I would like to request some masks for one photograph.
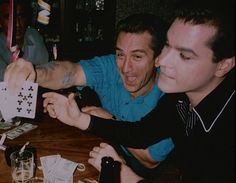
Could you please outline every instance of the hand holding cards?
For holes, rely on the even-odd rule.
[[[1,82],[0,85],[0,109],[4,120],[7,120],[17,116],[19,117],[34,118],[35,118],[36,108],[37,96],[38,88],[38,84],[33,82],[25,81],[19,92],[14,93],[9,91],[8,87],[6,82]]]

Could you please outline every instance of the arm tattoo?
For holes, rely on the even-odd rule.
[[[73,84],[74,72],[72,71],[66,71],[64,75],[63,81],[62,81],[64,86],[67,88],[68,87],[72,86]]]
[[[37,70],[38,70],[46,75],[51,71],[55,70],[59,67],[61,63],[56,61],[51,61],[53,62],[49,62],[45,64],[39,65],[36,66]],[[62,81],[62,84],[65,88],[70,87],[72,86],[75,73],[74,71],[70,70],[65,70],[64,73],[63,77],[61,81]],[[59,80],[58,81],[59,83]]]
[[[36,65],[36,69],[38,70],[42,70],[41,71],[46,73],[48,70],[54,70],[57,66],[61,65],[57,62],[54,61],[50,62],[40,65]]]

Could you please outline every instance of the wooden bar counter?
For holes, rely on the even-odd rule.
[[[28,140],[31,146],[35,147],[37,151],[37,165],[40,166],[40,157],[49,155],[53,155],[60,154],[63,158],[79,163],[83,163],[87,169],[83,172],[75,170],[73,179],[75,183],[86,178],[90,178],[98,181],[99,173],[94,167],[87,163],[89,157],[89,153],[93,147],[98,145],[103,140],[86,132],[84,132],[74,127],[69,126],[64,124],[60,122],[56,119],[51,118],[46,114],[44,114],[39,117],[35,119],[22,119],[22,123],[26,122],[38,125],[37,128],[22,135],[12,140],[6,139],[4,145],[9,146],[20,144],[25,144]],[[11,183],[11,172],[10,168],[7,164],[5,158],[4,151],[0,150],[0,183]],[[36,169],[36,177],[43,177],[42,170]],[[8,130],[0,130],[0,134],[1,133]]]

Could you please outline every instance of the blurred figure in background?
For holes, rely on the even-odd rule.
[[[39,64],[48,62],[49,57],[48,52],[45,45],[42,37],[36,29],[30,27],[31,19],[32,15],[31,10],[31,4],[29,0],[15,0],[16,6],[16,11],[15,9],[16,17],[16,36],[15,34],[16,43],[22,52],[22,57],[27,60],[35,64]],[[7,33],[8,29],[9,7],[9,0],[1,0],[0,3],[0,81],[4,80],[3,79],[4,73],[7,66],[11,61],[11,51],[7,47]]]

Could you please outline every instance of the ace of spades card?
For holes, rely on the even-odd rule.
[[[19,91],[13,95],[12,92],[8,91],[7,85],[5,82],[1,82],[0,85],[0,100],[1,104],[0,109],[4,120],[8,120],[16,116],[21,117],[31,118],[35,118],[36,108],[37,96],[38,88],[38,84],[27,81],[25,81]]]

